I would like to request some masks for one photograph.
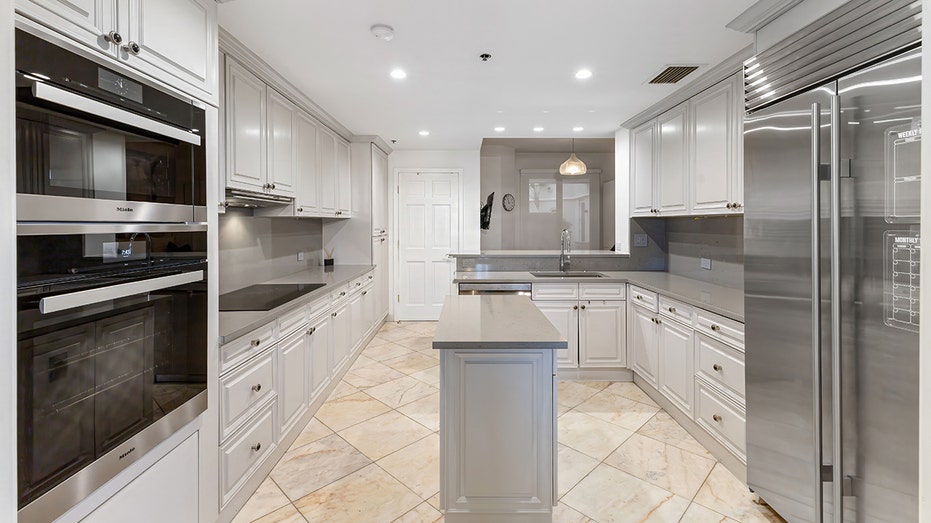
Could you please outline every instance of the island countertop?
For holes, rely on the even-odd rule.
[[[449,295],[445,299],[433,341],[433,349],[564,349],[568,347],[567,341],[527,296],[513,295],[487,295],[483,296],[459,295]]]

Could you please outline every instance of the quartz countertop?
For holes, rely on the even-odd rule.
[[[486,250],[471,252],[455,253],[449,254],[449,257],[455,258],[494,257],[522,258],[533,257],[552,257],[561,255],[561,250]],[[573,250],[568,253],[570,257],[629,257],[629,255],[607,250]]]
[[[324,286],[276,308],[266,311],[219,311],[219,344],[223,345],[250,332],[274,320],[283,313],[293,308],[310,302],[328,294],[338,286],[343,285],[373,269],[372,265],[334,265],[331,270],[325,270],[322,266],[307,269],[285,276],[257,282],[261,284],[282,284],[325,283]]]
[[[529,272],[480,271],[474,272],[460,272],[456,273],[454,283],[467,282],[482,282],[495,283],[518,282],[543,283],[550,282],[630,283],[720,315],[742,322],[744,321],[744,294],[742,289],[727,287],[658,271],[593,271],[604,275],[604,277],[584,277],[580,278],[564,277],[535,277]]]
[[[469,296],[450,295],[446,297],[433,340],[433,349],[567,349],[567,341],[527,296],[501,295]]]

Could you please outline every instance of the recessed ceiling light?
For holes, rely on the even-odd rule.
[[[542,127],[535,127],[534,126],[533,131],[538,133],[544,131],[544,128]]]
[[[549,114],[550,112],[550,110],[546,109],[547,110],[542,110],[542,113],[545,114]]]
[[[496,132],[503,132],[505,131],[505,127],[502,127],[498,126],[500,127],[495,127],[494,130]]]
[[[390,72],[390,76],[395,79],[399,79],[398,80],[406,78],[407,74],[403,69],[397,68]]]
[[[421,130],[423,131],[419,131],[419,135],[422,136],[429,136],[430,134],[430,132],[426,130]]]
[[[580,126],[576,126],[578,127],[573,127],[573,131],[576,132],[580,132],[584,130],[584,128]]]
[[[584,69],[581,69],[575,73],[575,77],[578,79],[586,79],[590,78],[593,74],[591,70],[582,68]]]

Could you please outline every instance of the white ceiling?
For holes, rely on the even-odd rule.
[[[489,146],[500,146],[513,148],[515,153],[569,153],[573,151],[579,153],[615,153],[615,140],[611,138],[580,138],[573,140],[566,138],[485,138],[482,142],[482,147]]]
[[[479,149],[483,137],[611,137],[619,124],[751,43],[751,37],[725,28],[726,24],[750,6],[755,0],[496,0],[239,0],[219,5],[219,23],[354,133],[379,135],[387,140],[397,139],[396,149]],[[668,64],[706,65],[675,86],[652,86],[645,83]],[[368,29],[375,23],[392,25],[396,34],[390,43],[375,38]],[[400,66],[409,75],[402,81],[391,79],[389,71]],[[576,80],[574,73],[585,66],[595,74],[588,80]],[[477,57],[485,51],[493,56],[486,64]],[[532,132],[534,126],[543,126],[543,133]],[[506,132],[496,133],[494,127],[505,126]],[[431,132],[427,137],[418,136],[421,129]],[[584,127],[584,132],[572,132],[574,126]]]

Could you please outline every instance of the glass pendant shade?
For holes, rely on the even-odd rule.
[[[584,175],[587,171],[587,167],[585,163],[576,156],[574,151],[567,160],[560,165],[559,172],[562,175]]]

